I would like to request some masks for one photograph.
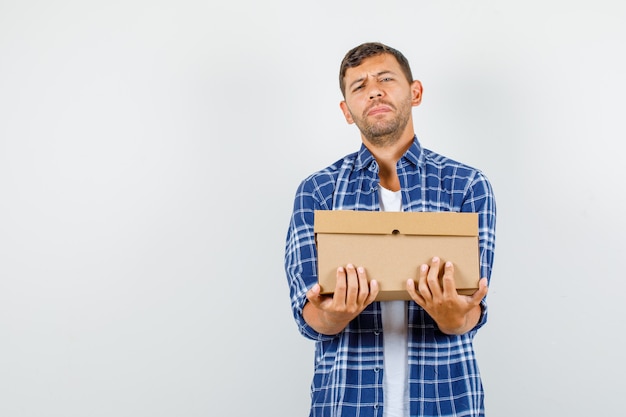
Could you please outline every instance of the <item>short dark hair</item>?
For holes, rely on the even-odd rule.
[[[341,63],[339,77],[340,89],[345,99],[345,84],[344,79],[347,69],[359,66],[364,59],[384,54],[389,54],[395,57],[409,83],[413,82],[413,78],[409,63],[405,56],[399,51],[393,48],[378,42],[367,42],[369,43],[364,43],[348,51]]]

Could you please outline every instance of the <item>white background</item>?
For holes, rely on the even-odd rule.
[[[403,51],[425,88],[423,103],[414,110],[416,132],[424,146],[484,170],[494,186],[499,210],[496,257],[490,294],[490,322],[477,335],[476,347],[484,380],[488,416],[615,416],[623,410],[624,335],[624,206],[623,148],[626,86],[626,7],[622,1],[319,1],[311,4],[292,1],[58,1],[0,0],[0,415],[4,417],[79,417],[307,415],[314,345],[300,336],[292,319],[282,261],[285,235],[295,190],[301,179],[360,146],[357,128],[346,124],[339,109],[338,66],[346,51],[364,41],[381,41]]]

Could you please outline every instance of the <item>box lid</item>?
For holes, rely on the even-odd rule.
[[[394,234],[417,235],[460,236],[478,236],[478,213],[438,212],[391,212],[369,211],[331,210],[315,210],[314,233],[347,234]]]

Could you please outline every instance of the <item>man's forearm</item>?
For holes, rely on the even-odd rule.
[[[342,320],[330,319],[329,314],[308,301],[303,308],[303,316],[308,325],[310,326],[319,333],[327,335],[334,335],[342,332],[352,319],[353,318],[346,318]]]
[[[468,332],[474,328],[478,323],[482,314],[482,307],[479,305],[469,311],[465,316],[465,320],[461,325],[454,327],[448,327],[442,326],[438,323],[440,331],[446,334],[453,335],[459,335],[464,334]]]

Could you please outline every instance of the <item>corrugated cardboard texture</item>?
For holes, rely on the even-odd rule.
[[[336,281],[336,269],[349,263],[366,268],[369,279],[377,279],[381,290],[376,300],[411,300],[406,288],[406,280],[410,278],[417,280],[419,276],[419,265],[429,263],[433,256],[439,256],[443,262],[452,261],[455,267],[455,280],[458,293],[471,294],[479,287],[478,213],[430,212],[381,212],[324,210],[315,212],[315,232],[318,255],[318,278],[323,293],[333,293]]]

